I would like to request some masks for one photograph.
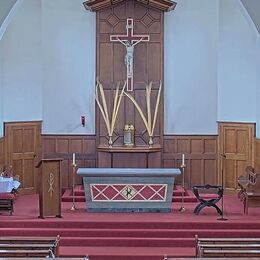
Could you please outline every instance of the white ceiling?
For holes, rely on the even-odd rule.
[[[0,28],[5,19],[8,14],[17,0],[0,0]]]

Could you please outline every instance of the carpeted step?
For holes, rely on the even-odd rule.
[[[194,247],[180,247],[182,248],[176,247],[105,247],[107,246],[101,247],[90,247],[70,246],[66,247],[60,246],[60,257],[83,257],[88,255],[91,260],[151,260],[155,260],[159,259],[162,260],[164,256],[181,257],[195,257],[195,251]]]
[[[199,222],[195,219],[200,220],[200,216],[194,216],[195,221],[185,222],[174,222],[173,220],[175,216],[172,213],[166,214],[171,219],[168,221],[161,221],[158,213],[151,214],[147,213],[142,213],[143,221],[138,220],[138,222],[134,219],[141,215],[138,213],[135,214],[131,213],[134,217],[129,221],[122,219],[130,214],[111,214],[114,216],[114,220],[106,220],[107,213],[100,221],[90,220],[81,221],[79,218],[77,221],[72,221],[56,219],[40,220],[36,219],[30,220],[0,220],[0,226],[1,230],[8,228],[16,229],[21,228],[25,229],[34,228],[38,228],[39,230],[43,230],[47,228],[57,229],[72,228],[86,229],[90,228],[101,229],[116,229],[114,230],[123,229],[150,229],[154,230],[161,229],[168,229],[177,230],[186,229],[205,230],[209,229],[216,230],[242,230],[255,231],[260,230],[260,222],[249,222],[245,224],[241,222],[219,221],[216,224],[216,221],[203,221]],[[157,215],[158,221],[152,221],[148,219],[153,215]],[[93,216],[97,215],[94,212]],[[185,214],[180,216],[185,217]],[[11,218],[10,216],[7,217]]]
[[[184,202],[196,202],[197,200],[194,195],[193,193],[190,193],[185,190],[183,191],[182,187],[178,186],[176,186],[173,192],[173,197],[172,201],[175,202],[181,202],[182,200],[182,195],[184,195]],[[77,202],[85,202],[85,193],[84,189],[82,185],[77,185],[74,190],[74,201]],[[73,200],[73,196],[72,191],[71,189],[67,189],[64,193],[62,197],[62,202],[72,202]]]
[[[37,228],[27,228],[26,230],[22,228],[5,228],[1,229],[1,236],[36,236],[40,234],[42,236],[55,236],[59,235],[62,237],[72,237],[79,238],[84,237],[88,238],[95,237],[118,238],[124,237],[135,238],[133,237],[150,238],[194,238],[196,234],[202,237],[226,237],[227,232],[230,237],[260,237],[260,230],[243,230],[221,229],[217,230],[207,229],[203,230],[191,229],[179,229],[175,230],[169,229],[154,229],[156,230],[148,229],[91,229],[76,229],[66,228],[62,229],[54,228],[45,228],[40,230]]]
[[[63,194],[62,198],[62,202],[71,202],[73,201],[73,197],[72,195],[68,196],[64,196]],[[75,202],[85,202],[85,195],[81,196],[75,196],[74,199]]]
[[[185,196],[184,199],[184,203],[188,203],[197,202],[197,199],[195,197]],[[82,196],[75,196],[74,199],[75,202],[85,202],[85,197],[84,195]],[[63,202],[72,202],[73,200],[73,196],[63,196],[62,199]],[[180,202],[182,201],[182,197],[180,196],[175,196],[174,194],[172,201],[173,202]]]
[[[92,237],[88,238],[86,237],[61,237],[60,244],[62,246],[101,246],[99,247],[105,246],[128,247],[171,247],[175,246],[180,247],[184,246],[191,247],[195,246],[195,238],[151,238],[129,237]]]

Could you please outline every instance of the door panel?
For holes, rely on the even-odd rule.
[[[253,166],[253,148],[254,142],[255,124],[226,123],[219,123],[219,170],[219,179],[221,184],[221,173],[223,173],[223,183],[226,191],[228,190],[232,192],[237,189],[237,177],[244,174],[244,170],[246,166],[251,165]]]
[[[6,153],[7,163],[13,166],[14,175],[19,175],[20,180],[21,184],[21,193],[26,194],[32,194],[36,192],[37,176],[37,170],[35,167],[35,159],[37,156],[39,160],[41,149],[41,122],[24,122],[22,123],[9,123],[5,124],[6,144]]]

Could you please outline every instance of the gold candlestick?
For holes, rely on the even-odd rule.
[[[185,185],[184,186],[185,180],[185,168],[186,166],[184,160],[183,161],[180,167],[182,172],[182,195],[181,206],[179,210],[181,212],[185,212],[186,210],[184,206],[184,199]]]
[[[72,205],[70,209],[72,211],[78,210],[77,209],[75,205],[75,191],[74,187],[75,185],[75,181],[74,177],[75,179],[76,168],[77,166],[75,162],[75,160],[74,158],[72,165],[72,175],[73,173],[72,180]]]

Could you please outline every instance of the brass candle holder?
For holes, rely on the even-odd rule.
[[[184,161],[183,161],[180,167],[182,172],[182,193],[181,206],[179,210],[181,212],[185,212],[186,210],[184,206],[184,198],[185,186],[184,182],[185,184],[185,171],[186,165]]]
[[[75,205],[75,187],[74,189],[75,183],[75,178],[76,168],[77,166],[75,162],[75,154],[73,154],[72,172],[72,205],[70,209],[72,211],[76,211],[77,209]]]

